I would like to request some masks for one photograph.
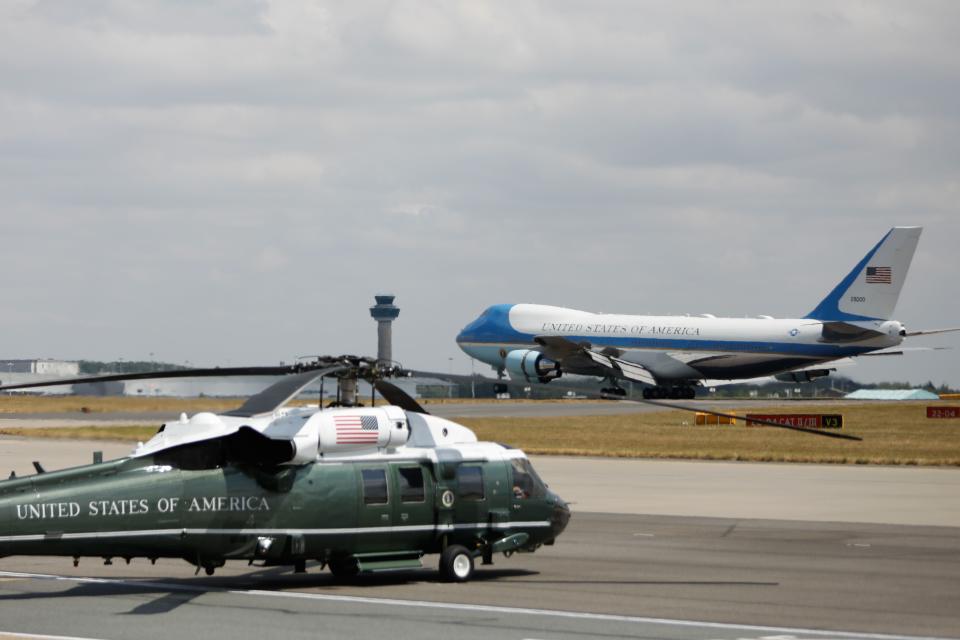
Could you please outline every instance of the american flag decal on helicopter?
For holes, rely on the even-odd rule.
[[[376,444],[379,436],[379,429],[377,417],[372,415],[359,416],[355,415],[334,416],[336,444]]]

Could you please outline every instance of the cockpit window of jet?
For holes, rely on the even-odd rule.
[[[905,337],[959,330],[949,329],[910,331],[892,317],[922,230],[918,227],[894,227],[813,310],[802,318],[720,318],[707,314],[696,316],[649,316],[600,314],[560,307],[531,304],[499,304],[490,307],[461,331],[456,340],[463,351],[515,380],[546,383],[566,373],[599,376],[608,380],[611,386],[603,391],[610,395],[626,395],[620,384],[623,380],[645,383],[644,398],[694,398],[695,388],[709,381],[735,381],[774,375],[780,381],[801,382],[821,377],[861,356],[900,355],[905,349],[900,346]]]

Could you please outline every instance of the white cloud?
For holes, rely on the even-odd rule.
[[[570,3],[215,1],[182,3],[106,1],[91,3],[41,1],[4,3],[0,11],[0,196],[6,250],[0,256],[0,273],[19,275],[5,284],[5,305],[19,310],[0,319],[10,355],[108,356],[155,352],[194,362],[273,361],[306,351],[372,351],[374,332],[365,312],[373,292],[393,288],[404,310],[398,323],[397,356],[420,367],[438,367],[459,354],[451,338],[488,303],[525,299],[602,310],[789,314],[806,312],[893,223],[928,225],[900,311],[912,327],[950,325],[960,316],[960,304],[943,293],[946,275],[960,267],[951,239],[958,237],[958,47],[955,36],[960,7],[952,2],[683,3],[636,2]],[[902,366],[914,378],[960,382],[960,371],[914,359]]]

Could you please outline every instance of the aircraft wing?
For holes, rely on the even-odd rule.
[[[808,366],[792,369],[789,372],[800,372],[829,369],[831,370],[840,367],[854,366],[857,362],[851,357],[846,357],[833,360],[823,361]]]
[[[701,384],[705,387],[715,387],[732,385],[747,384],[759,385],[776,382],[781,382],[773,375],[741,379],[703,379]],[[823,361],[810,365],[796,368],[783,372],[787,374],[792,373],[800,373],[808,371],[825,370],[833,370],[844,367],[857,365],[856,361],[850,357],[846,357],[830,361]]]
[[[944,329],[922,330],[909,332],[905,333],[905,337],[909,337],[925,335],[930,335],[937,334],[960,331],[960,328],[946,328]]]
[[[546,348],[544,355],[564,366],[565,362],[574,364],[574,367],[585,360],[601,370],[604,374],[614,377],[654,385],[658,384],[655,378],[644,366],[621,359],[609,351],[605,353],[594,349],[587,343],[578,344],[559,336],[537,336],[534,341]]]
[[[653,385],[657,384],[656,380],[650,372],[639,364],[633,363],[611,356],[605,355],[591,349],[586,349],[585,352],[594,362],[610,372],[617,377]]]
[[[952,349],[949,347],[895,347],[862,354],[856,357],[875,356],[886,356],[903,355],[907,352],[924,351],[932,351],[947,350]]]

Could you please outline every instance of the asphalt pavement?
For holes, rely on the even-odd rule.
[[[271,636],[373,638],[532,638],[609,637],[690,639],[960,637],[960,469],[938,469],[534,457],[535,466],[556,491],[574,503],[571,524],[554,546],[497,560],[464,586],[439,583],[433,556],[422,570],[369,576],[342,585],[315,564],[302,576],[283,568],[261,568],[231,561],[213,577],[194,576],[194,568],[183,561],[161,560],[154,566],[141,559],[107,566],[92,558],[73,568],[70,558],[0,558],[0,639],[4,632],[95,638],[159,638],[203,636],[210,640]],[[128,444],[0,438],[0,468],[32,473],[31,460],[40,460],[50,469],[89,463],[96,448],[108,459],[128,453]]]
[[[306,575],[293,575],[288,569],[247,567],[245,563],[231,563],[212,578],[193,576],[193,567],[181,561],[159,561],[155,567],[143,560],[109,566],[87,558],[74,570],[69,558],[0,558],[0,627],[6,631],[102,638],[203,637],[208,640],[261,637],[451,638],[475,639],[599,637],[654,638],[756,638],[877,637],[865,634],[955,637],[960,626],[960,539],[958,529],[605,514],[577,514],[555,546],[497,561],[493,567],[479,569],[473,581],[455,586],[440,582],[432,564],[424,570],[362,577],[343,585],[313,564]]]

